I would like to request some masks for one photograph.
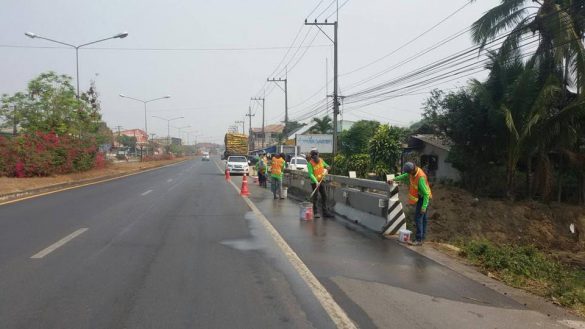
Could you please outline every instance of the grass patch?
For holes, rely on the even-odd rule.
[[[498,246],[486,241],[470,241],[462,245],[460,254],[485,271],[490,272],[503,282],[512,286],[530,291],[535,294],[549,298],[558,303],[578,311],[581,315],[585,315],[585,271],[562,264],[548,257],[532,246],[520,246],[504,245]]]

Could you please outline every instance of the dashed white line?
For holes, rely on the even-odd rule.
[[[81,234],[88,230],[88,228],[81,228],[53,244],[34,255],[29,258],[34,259],[39,259],[43,258],[49,254]]]
[[[149,190],[145,192],[140,195],[145,196],[153,191],[154,190]]]
[[[168,179],[167,182],[169,183],[173,181],[173,179]]]

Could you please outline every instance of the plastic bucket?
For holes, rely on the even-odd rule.
[[[299,205],[300,215],[300,219],[303,220],[307,221],[309,220],[313,220],[314,215],[313,210],[313,204],[309,202],[300,202]]]
[[[288,192],[288,188],[286,187],[282,187],[282,197],[286,199],[287,197]]]
[[[399,231],[399,241],[405,243],[409,242],[411,237],[412,232],[410,230],[402,229],[400,230]]]

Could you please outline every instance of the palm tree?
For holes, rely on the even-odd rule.
[[[472,25],[472,36],[474,41],[482,49],[490,42],[498,43],[502,40],[500,52],[505,56],[526,45],[528,40],[536,39],[537,49],[530,58],[529,66],[540,66],[541,82],[546,80],[549,74],[558,74],[561,81],[567,86],[576,86],[581,95],[585,86],[582,82],[585,75],[585,51],[582,40],[585,29],[585,6],[582,0],[501,0],[501,4],[491,9]]]
[[[321,119],[317,118],[313,118],[313,122],[316,123],[310,128],[311,133],[323,134],[327,134],[332,132],[333,128],[332,125],[332,121],[330,117],[326,116]]]
[[[575,0],[501,0],[501,4],[493,8],[472,25],[473,40],[483,49],[491,42],[497,44],[503,40],[497,55],[491,54],[492,63],[490,78],[486,84],[486,89],[500,97],[492,100],[491,108],[502,113],[508,132],[507,159],[507,195],[513,198],[516,168],[521,157],[526,157],[528,190],[530,195],[531,191],[530,177],[532,159],[535,155],[538,160],[537,171],[543,196],[550,194],[552,169],[549,152],[567,148],[575,149],[577,138],[566,138],[566,132],[578,122],[575,118],[584,113],[584,102],[585,52],[582,41],[585,24],[585,11],[583,1]],[[522,48],[528,40],[535,37],[537,47],[534,53],[522,53]],[[514,71],[513,66],[520,70],[516,73],[508,76],[506,81],[496,78]],[[504,86],[503,90],[496,92],[500,86]],[[493,65],[499,63],[509,63],[502,65]]]

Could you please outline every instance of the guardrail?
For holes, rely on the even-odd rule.
[[[405,216],[402,205],[398,197],[398,187],[384,182],[333,175],[325,176],[328,208],[349,220],[381,234],[389,235],[397,234],[400,229],[405,228]],[[311,185],[308,173],[294,170],[286,170],[283,182],[288,189],[289,194],[302,199],[307,198],[312,191]]]

